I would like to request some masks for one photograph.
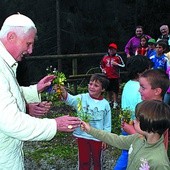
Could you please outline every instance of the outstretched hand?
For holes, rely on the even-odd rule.
[[[50,86],[52,82],[55,77],[54,75],[49,75],[47,76],[46,76],[39,81],[37,85],[37,89],[39,93],[40,92],[44,91],[46,87]]]
[[[90,125],[87,123],[83,121],[81,121],[81,129],[86,132],[89,132],[90,130]]]

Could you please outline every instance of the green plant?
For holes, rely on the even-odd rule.
[[[77,113],[75,113],[75,116],[79,117],[82,121],[89,122],[91,118],[91,117],[88,113],[88,107],[87,105],[86,112],[83,110],[82,105],[82,100],[79,98],[77,98],[78,103],[77,104]]]
[[[46,69],[48,75],[52,75],[56,76],[52,82],[51,86],[48,87],[46,91],[42,93],[42,100],[45,100],[53,102],[53,103],[60,100],[62,97],[61,86],[64,86],[64,84],[66,81],[66,77],[64,73],[60,72],[57,71],[55,67],[53,70],[52,66],[48,67]]]
[[[131,119],[132,115],[132,111],[130,109],[126,108],[127,109],[120,109],[120,113],[119,116],[121,120],[122,121],[123,121],[129,124],[133,124],[133,121]]]

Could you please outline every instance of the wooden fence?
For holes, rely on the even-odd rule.
[[[62,63],[57,61],[60,60],[60,61],[65,60],[69,60],[69,61],[71,65],[71,72],[68,76],[68,81],[73,82],[74,84],[74,91],[76,94],[77,90],[77,81],[86,78],[90,78],[88,77],[92,74],[88,73],[88,72],[91,60],[96,60],[95,65],[91,66],[90,69],[93,67],[94,68],[99,68],[99,63],[102,58],[106,53],[90,53],[86,54],[72,54],[58,55],[54,55],[36,56],[30,56],[25,58],[26,63],[28,64],[29,70],[28,76],[31,77],[36,77],[37,78],[31,79],[30,85],[35,83],[41,78],[44,76],[43,71],[46,68],[42,68],[45,61],[50,61],[47,63],[52,63],[55,61],[57,65],[57,68],[61,68],[62,69],[57,71],[61,71],[65,73],[65,71],[62,65],[58,65]],[[78,65],[79,60],[83,60],[86,61],[87,66],[83,73],[79,73],[79,63]],[[125,62],[126,62],[125,52],[118,52],[118,54],[120,54]],[[125,68],[121,71],[124,72]],[[89,65],[87,64],[89,61]],[[37,77],[36,75],[37,73]]]

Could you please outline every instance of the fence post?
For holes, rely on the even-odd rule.
[[[72,61],[72,73],[73,75],[77,75],[77,58],[73,58]]]
[[[77,75],[77,58],[73,58],[72,61],[72,73],[73,75]],[[73,87],[74,85],[74,94],[77,94],[77,81],[74,81],[73,85],[74,83]]]

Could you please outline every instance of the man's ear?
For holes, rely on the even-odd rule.
[[[14,41],[16,38],[16,34],[13,32],[9,32],[7,35],[7,40],[10,41]]]

